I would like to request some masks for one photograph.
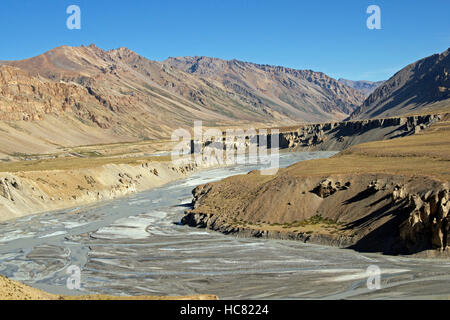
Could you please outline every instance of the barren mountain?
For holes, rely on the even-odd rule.
[[[210,58],[195,59],[196,67],[191,62],[195,58],[177,58],[161,62],[149,60],[126,48],[105,51],[93,45],[77,47],[62,46],[27,60],[0,62],[0,129],[3,133],[0,139],[0,154],[17,152],[30,153],[50,152],[61,146],[68,146],[145,139],[167,138],[176,127],[191,128],[194,120],[203,120],[205,126],[266,125],[289,125],[298,122],[337,120],[348,116],[363,100],[363,94],[343,85],[322,73],[259,65],[236,61],[226,61]]]
[[[338,82],[347,86],[355,89],[362,92],[363,94],[367,96],[369,95],[385,81],[381,81],[371,82],[373,81],[360,80],[356,81],[340,78],[339,77]]]
[[[450,104],[450,49],[448,49],[440,54],[436,54],[420,60],[405,67],[384,83],[371,94],[364,102],[350,117],[350,119],[359,119],[378,118],[410,114],[424,113],[438,111],[448,111]]]
[[[296,119],[306,121],[318,121],[342,119],[356,107],[364,98],[363,94],[342,84],[323,73],[309,70],[297,70],[278,66],[262,65],[234,60],[229,61],[215,58],[203,57],[179,57],[166,59],[165,63],[185,72],[198,76],[209,81],[219,82],[222,86],[240,96],[243,102],[252,104],[257,108],[265,108]]]

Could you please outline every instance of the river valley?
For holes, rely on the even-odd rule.
[[[355,251],[291,241],[245,238],[224,235],[216,232],[183,226],[179,223],[192,199],[191,190],[198,185],[256,169],[256,165],[238,165],[233,167],[210,169],[194,173],[187,178],[144,192],[94,205],[24,217],[0,224],[0,274],[55,294],[102,293],[116,295],[171,295],[216,294],[221,299],[301,299],[322,298],[326,299],[391,298],[449,298],[450,260],[421,259],[404,256],[389,256],[377,254],[362,254]],[[292,152],[280,154],[280,166],[285,167],[298,161],[332,156],[334,152]],[[69,266],[78,266],[81,270],[81,290],[69,290],[66,286],[68,275],[66,271]],[[381,269],[381,289],[371,291],[367,286],[367,267],[376,265]]]

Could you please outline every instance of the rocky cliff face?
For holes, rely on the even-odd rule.
[[[288,148],[296,150],[332,150],[339,151],[360,143],[396,138],[415,134],[426,128],[441,119],[441,115],[438,114],[434,115],[401,117],[381,119],[328,123],[309,125],[302,126],[295,130],[280,133],[280,148]]]
[[[394,201],[400,201],[404,199],[405,206],[409,212],[409,217],[400,226],[400,236],[407,248],[411,251],[418,251],[432,247],[437,248],[443,251],[448,248],[450,244],[450,217],[449,212],[450,208],[449,193],[448,188],[443,188],[439,190],[430,190],[424,194],[410,194],[403,187],[399,187],[394,193]]]
[[[366,174],[357,176],[344,175],[321,177],[291,177],[284,175],[256,186],[240,178],[241,185],[238,187],[227,180],[199,186],[193,190],[193,209],[187,211],[182,223],[194,227],[206,228],[228,234],[268,238],[296,240],[355,249],[360,251],[381,252],[389,254],[401,254],[415,253],[429,249],[445,250],[450,242],[449,223],[449,213],[450,206],[448,184],[430,179],[378,174]],[[235,198],[234,204],[228,199]]]
[[[0,120],[7,121],[38,121],[50,114],[59,116],[65,113],[72,114],[86,121],[91,121],[102,128],[108,128],[110,125],[97,109],[98,105],[98,101],[87,88],[73,83],[54,82],[34,77],[28,73],[17,68],[9,66],[0,66]]]
[[[279,148],[297,151],[340,151],[357,144],[373,141],[386,140],[415,134],[435,123],[442,119],[444,115],[436,114],[432,115],[403,117],[341,122],[336,122],[313,124],[307,124],[296,127],[282,128],[279,129]],[[245,150],[249,148],[250,144],[258,144],[258,137],[247,133],[243,136],[236,135],[232,144],[232,148]],[[225,142],[217,145],[217,136],[212,140],[208,140],[201,143],[195,141],[191,141],[191,146],[192,152],[206,147],[206,146],[226,149]],[[265,139],[270,147],[271,136],[270,131]]]

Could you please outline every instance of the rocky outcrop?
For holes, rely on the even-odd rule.
[[[365,174],[363,175],[329,176],[325,178],[292,178],[286,179],[276,178],[260,185],[248,184],[241,176],[239,180],[242,186],[226,181],[206,184],[193,189],[193,209],[187,210],[181,222],[192,227],[206,228],[228,234],[256,237],[293,240],[351,248],[359,251],[382,252],[388,254],[409,254],[431,249],[447,250],[450,238],[448,219],[450,206],[448,185],[433,179],[379,174]]]
[[[449,212],[450,208],[449,189],[441,189],[443,190],[431,191],[424,195],[414,194],[404,194],[405,199],[407,199],[406,207],[410,210],[409,217],[400,226],[400,236],[410,251],[416,251],[430,247],[437,248],[443,251],[447,249],[450,243],[450,228],[449,223],[450,217]],[[397,201],[399,197],[395,197]]]
[[[102,127],[101,119],[101,115],[97,114],[93,108],[87,109],[98,102],[88,93],[86,89],[79,85],[66,83],[57,83],[36,78],[21,69],[9,66],[0,66],[0,121],[25,121],[29,122],[41,120],[47,115],[51,114],[56,115],[61,115],[65,113],[75,114],[81,118],[88,120],[96,120],[98,125]]]
[[[206,195],[210,190],[211,186],[210,184],[204,184],[206,185],[201,185],[197,187],[192,191],[193,197],[192,203],[194,208],[196,208],[200,202],[202,197]]]
[[[311,191],[320,197],[325,198],[331,195],[340,190],[346,190],[350,187],[351,183],[347,182],[343,185],[338,181],[336,182],[329,178],[325,179],[326,180],[321,181],[319,185]]]
[[[5,179],[0,179],[0,196],[10,201],[14,201],[11,191],[12,188],[17,189],[19,189],[19,185],[15,179],[14,179],[11,181],[10,182],[8,178],[3,178]]]
[[[210,214],[200,214],[191,212],[187,212],[185,216],[182,218],[181,223],[190,227],[205,228],[219,232],[228,235],[232,235],[240,237],[252,237],[265,239],[288,240],[292,240],[324,245],[330,245],[342,248],[348,247],[354,244],[355,240],[353,237],[344,235],[317,234],[313,234],[309,232],[290,231],[280,230],[268,230],[263,228],[259,229],[254,227],[237,226],[226,221],[218,219],[217,216]]]
[[[390,139],[415,134],[442,119],[443,116],[439,114],[434,115],[416,116],[366,120],[306,125],[302,126],[295,130],[280,133],[280,148],[287,148],[297,150],[342,150],[356,144],[373,141]]]

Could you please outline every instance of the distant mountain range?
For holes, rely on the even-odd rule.
[[[354,81],[341,78],[339,78],[338,81],[340,83],[353,88],[364,93],[366,96],[370,95],[373,91],[381,85],[385,81],[379,81],[375,82],[363,80]]]
[[[27,60],[0,62],[0,129],[4,133],[0,137],[0,152],[10,150],[31,150],[35,152],[51,151],[60,146],[149,139],[168,138],[173,130],[180,127],[191,128],[195,120],[203,120],[205,126],[268,125],[289,125],[301,122],[314,122],[340,120],[350,115],[364,101],[364,94],[344,85],[322,73],[308,70],[299,70],[255,64],[234,60],[228,61],[212,58],[201,57],[171,58],[163,62],[149,60],[126,48],[105,51],[94,45],[77,47],[62,46]]]
[[[182,57],[170,58],[164,61],[152,61],[126,48],[105,51],[94,45],[77,47],[62,46],[27,60],[0,61],[0,152],[50,152],[64,146],[116,142],[143,139],[168,138],[175,128],[192,128],[194,120],[203,120],[205,126],[225,127],[230,126],[274,126],[293,125],[302,122],[321,122],[387,116],[419,111],[429,105],[439,106],[449,97],[448,52],[421,60],[405,68],[383,84],[364,81],[336,80],[320,72],[257,64],[235,60],[224,60],[206,57]],[[377,86],[376,90],[365,98]]]
[[[234,60],[228,61],[212,58],[201,57],[171,58],[162,62],[148,60],[126,48],[106,51],[92,45],[87,47],[58,47],[42,55],[27,60],[3,62],[2,73],[9,74],[11,78],[3,77],[3,85],[16,81],[21,90],[11,88],[14,99],[5,99],[9,92],[1,94],[1,119],[16,120],[35,120],[43,118],[48,114],[72,113],[76,118],[92,122],[103,128],[112,128],[118,133],[123,133],[124,129],[117,127],[118,122],[126,124],[131,134],[157,136],[176,126],[191,124],[192,120],[204,120],[211,125],[236,123],[236,121],[270,123],[291,123],[295,121],[321,121],[342,119],[350,114],[365,98],[360,92],[341,84],[322,73],[308,70],[299,70],[255,64]],[[45,92],[44,87],[55,92]],[[74,95],[81,99],[70,99]]]
[[[179,57],[167,59],[164,63],[184,72],[191,74],[210,82],[217,83],[227,91],[231,91],[240,97],[241,103],[253,105],[257,109],[262,108],[267,111],[265,117],[268,121],[272,117],[280,118],[284,116],[301,121],[322,121],[326,119],[332,120],[341,119],[354,110],[365,97],[360,92],[341,84],[334,79],[322,73],[309,70],[298,70],[277,66],[263,65],[235,60],[228,61],[209,57]]]

